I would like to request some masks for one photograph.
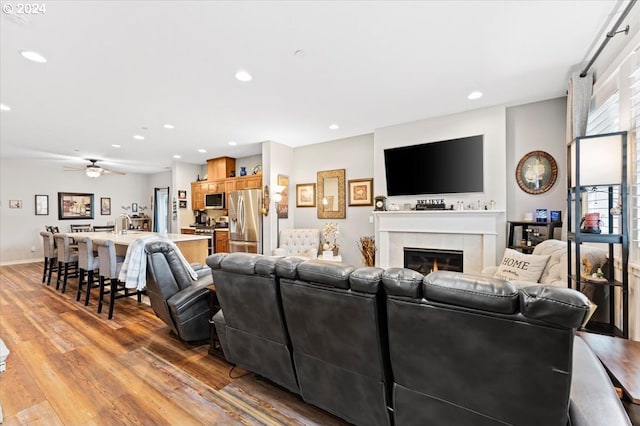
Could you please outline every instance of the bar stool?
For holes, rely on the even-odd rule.
[[[57,270],[56,264],[57,260],[57,250],[55,247],[53,235],[51,232],[42,231],[40,234],[42,236],[43,240],[44,266],[43,271],[42,283],[44,283],[46,278],[47,286],[50,286],[51,280],[52,272]]]
[[[79,301],[81,296],[82,290],[84,283],[85,273],[87,276],[87,284],[85,301],[84,305],[87,306],[89,302],[91,289],[99,287],[99,274],[94,276],[94,272],[99,272],[99,260],[93,250],[93,244],[91,238],[85,237],[77,241],[78,247],[78,256],[79,278],[76,301]]]
[[[141,303],[142,291],[137,291],[133,294],[130,289],[126,288],[124,283],[118,280],[119,273],[122,266],[122,262],[118,262],[113,241],[98,239],[94,239],[93,242],[97,248],[99,263],[100,287],[98,313],[101,313],[105,295],[109,295],[109,310],[108,319],[112,319],[115,301],[117,299],[137,295],[138,303]],[[108,284],[111,289],[106,290]]]
[[[60,285],[61,273],[62,272],[63,285],[62,286],[62,293],[66,292],[67,279],[70,277],[78,277],[78,251],[70,248],[70,238],[67,234],[59,233],[53,235],[57,246],[58,264],[58,271],[56,285],[56,290],[58,290]]]

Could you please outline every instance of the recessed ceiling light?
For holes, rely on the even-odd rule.
[[[133,138],[137,140],[144,140],[145,138],[144,136],[140,135],[134,135]]]
[[[240,81],[245,82],[251,81],[252,80],[252,76],[246,71],[244,70],[240,70],[235,74],[235,78]]]
[[[175,127],[174,125],[170,124],[165,124],[162,126],[166,129],[174,129]]]
[[[5,111],[9,111],[12,109],[8,106],[3,104],[0,104],[0,110]]]
[[[44,63],[48,60],[38,53],[33,51],[24,51],[24,50],[19,53],[23,56],[23,57],[34,62],[40,63]]]
[[[179,159],[181,158],[181,155],[176,155],[178,154],[172,156],[174,157],[172,158]]]
[[[197,151],[200,153],[205,153],[208,152],[204,149],[198,149]]]
[[[235,141],[230,141],[227,143],[231,146],[236,146],[237,144],[237,142]]]
[[[119,148],[122,146],[118,144],[112,144],[111,146],[115,148]]]
[[[471,100],[473,100],[481,98],[483,95],[483,93],[479,91],[473,91],[468,95],[468,99]]]
[[[294,52],[295,57],[296,56],[304,56],[305,52],[304,50],[300,49],[299,49]]]
[[[329,129],[334,130],[340,129],[338,128],[340,127],[336,124],[334,123],[330,125],[329,128]]]

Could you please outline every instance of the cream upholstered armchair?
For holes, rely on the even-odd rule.
[[[318,250],[320,246],[320,229],[300,229],[287,229],[280,231],[279,247],[273,250],[273,255],[280,256],[295,256],[311,258],[317,257]]]

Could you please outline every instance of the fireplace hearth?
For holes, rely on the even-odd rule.
[[[448,250],[421,248],[416,248],[404,247],[404,267],[417,271],[425,275],[436,270],[444,270],[458,272],[463,272],[463,252],[460,250]]]

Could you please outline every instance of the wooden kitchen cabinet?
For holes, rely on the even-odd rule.
[[[210,181],[219,180],[223,180],[230,177],[232,171],[235,171],[236,161],[234,158],[226,157],[218,157],[220,158],[210,159],[207,162],[207,180]]]
[[[215,235],[215,253],[229,253],[229,231],[222,231],[216,230]]]
[[[261,189],[262,187],[262,176],[263,175],[259,174],[257,175],[253,175],[244,177],[244,178],[246,182],[244,190],[245,189]]]
[[[202,184],[201,180],[196,182],[192,182],[191,185],[192,202],[191,204],[193,210],[204,210],[204,194],[202,191]]]

